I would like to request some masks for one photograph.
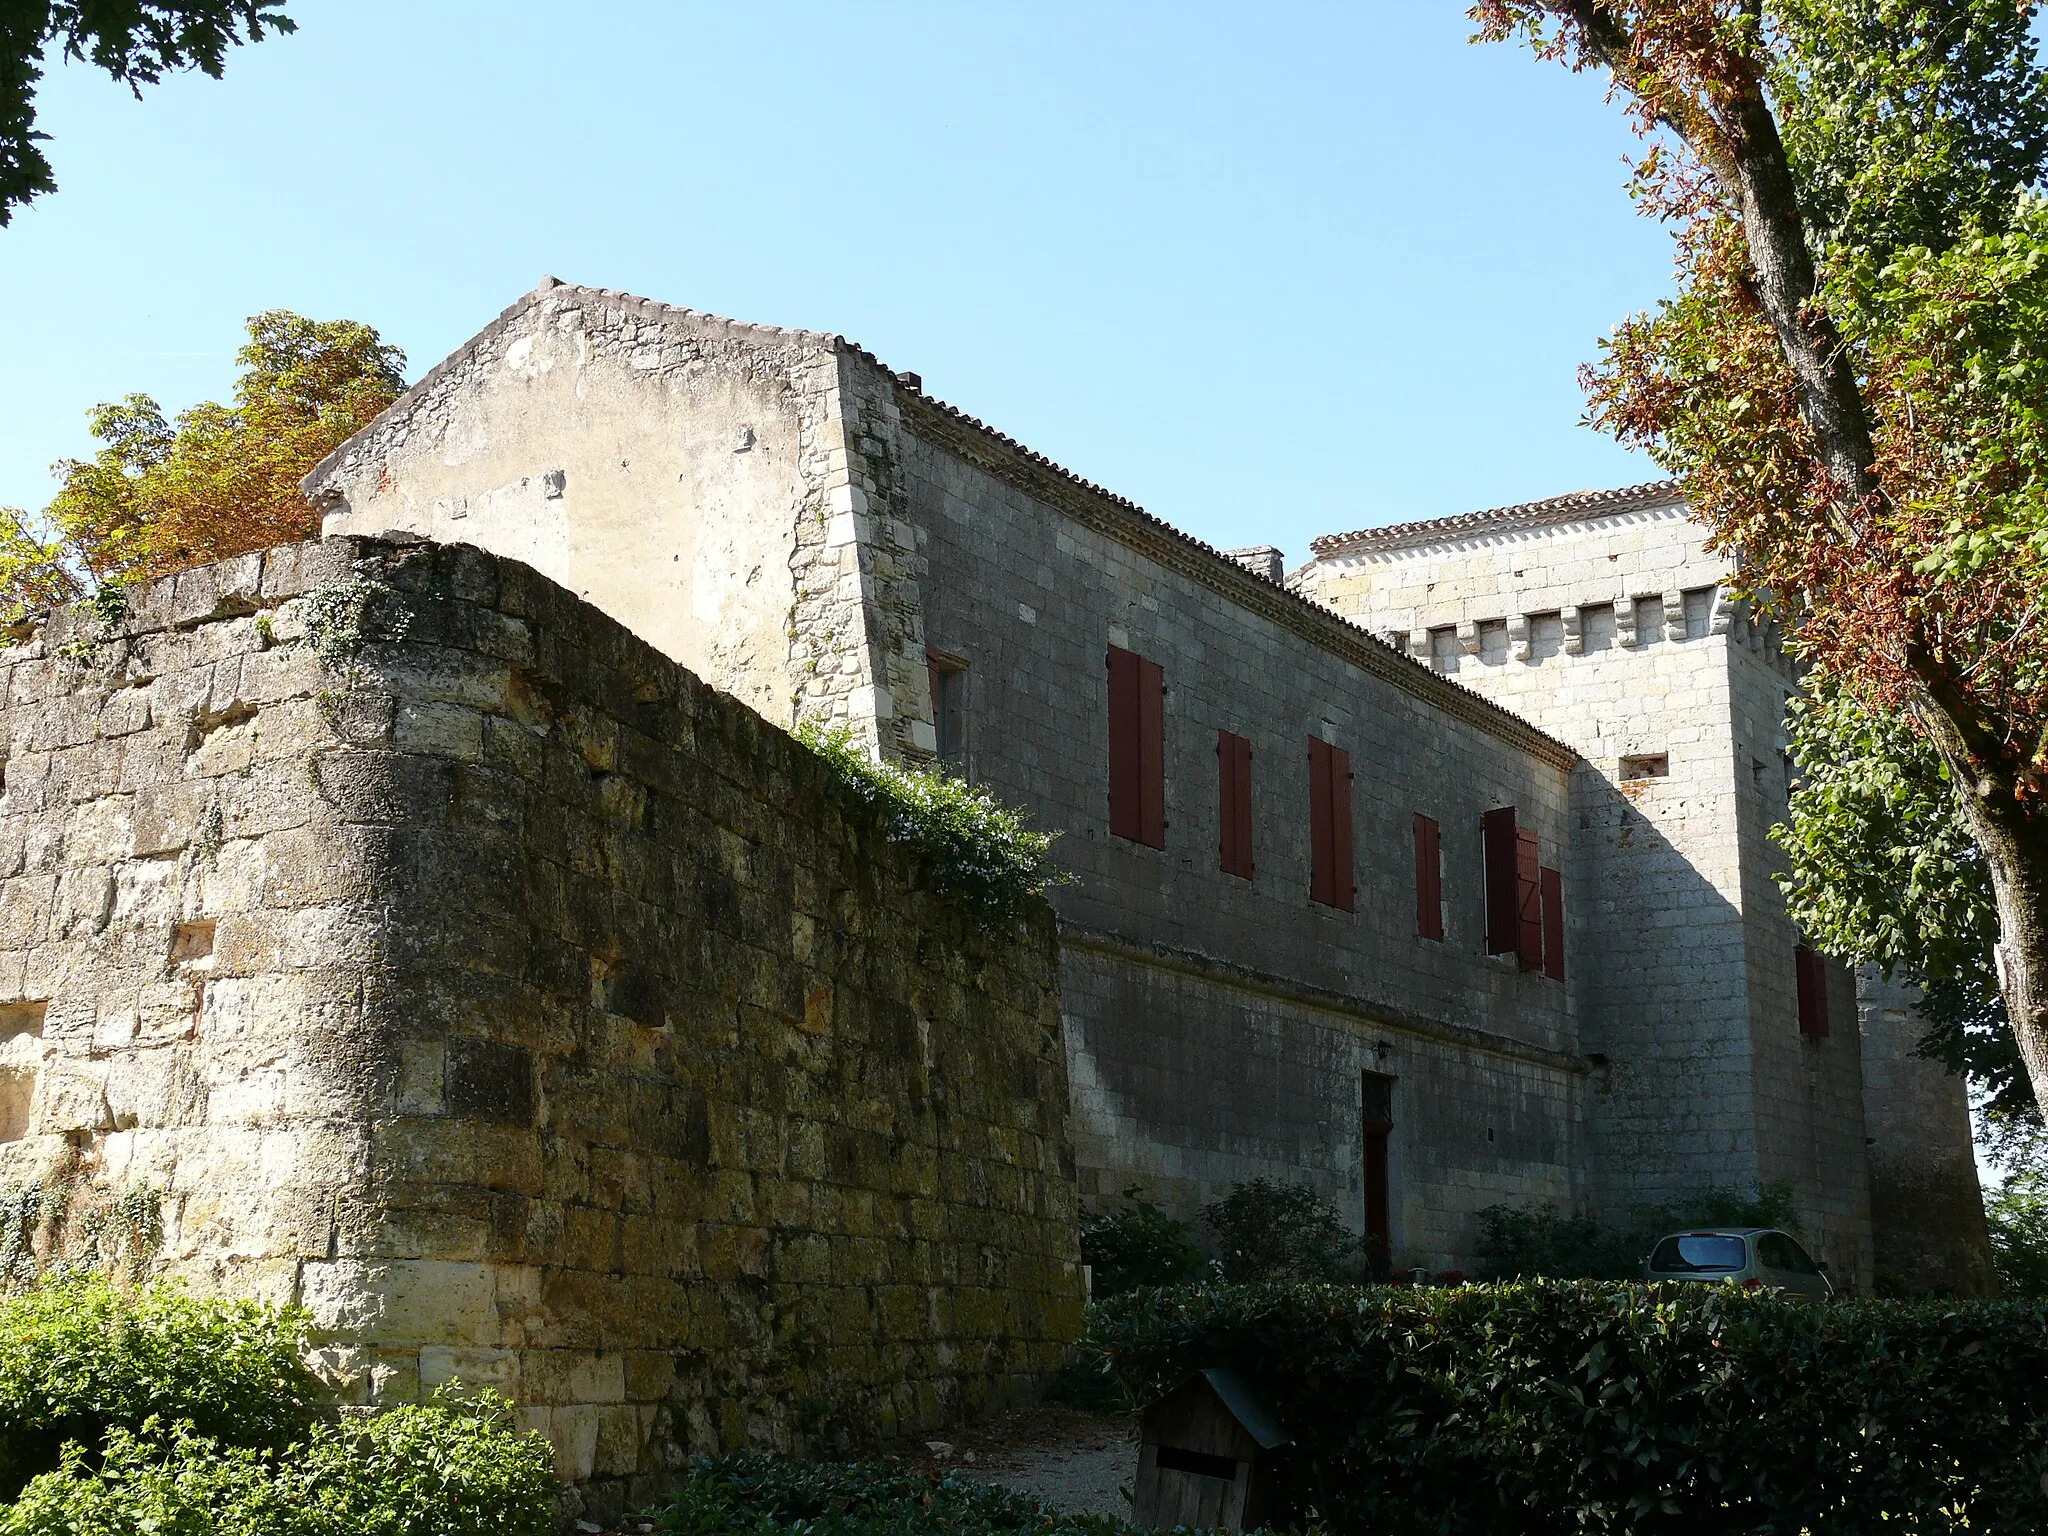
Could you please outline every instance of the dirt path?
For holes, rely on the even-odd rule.
[[[961,1431],[953,1442],[927,1442],[925,1466],[934,1471],[953,1470],[978,1480],[1032,1495],[1065,1512],[1109,1514],[1127,1520],[1130,1515],[1129,1492],[1137,1462],[1137,1438],[1134,1420],[1096,1417],[1060,1407],[1047,1407]]]

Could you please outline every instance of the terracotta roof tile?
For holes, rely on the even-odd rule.
[[[1399,548],[1490,532],[1505,532],[1659,507],[1684,501],[1679,482],[1669,479],[1616,489],[1581,491],[1530,502],[1436,519],[1321,536],[1311,541],[1310,549],[1318,557]]]

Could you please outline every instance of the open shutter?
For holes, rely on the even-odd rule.
[[[1163,671],[1159,664],[1138,658],[1138,745],[1139,755],[1141,842],[1158,849],[1165,848],[1163,705]]]
[[[1799,1026],[1802,1033],[1812,1038],[1827,1038],[1830,1032],[1825,962],[1822,956],[1808,945],[1800,944],[1795,948],[1795,962]]]
[[[1517,906],[1517,952],[1522,970],[1539,970],[1543,963],[1543,929],[1539,841],[1537,833],[1530,829],[1519,829],[1517,833],[1517,859],[1516,882]]]
[[[1510,806],[1488,811],[1482,816],[1486,913],[1486,952],[1490,954],[1513,953],[1519,947],[1519,905],[1517,867],[1517,834],[1515,809]]]
[[[1542,947],[1544,975],[1561,983],[1565,978],[1564,945],[1565,940],[1561,872],[1547,867],[1541,870]]]
[[[1220,866],[1223,872],[1247,879],[1253,876],[1251,828],[1250,745],[1249,740],[1228,731],[1218,731]]]
[[[1158,665],[1122,648],[1111,646],[1107,654],[1109,709],[1109,821],[1111,834],[1158,848],[1165,847],[1163,731],[1163,671]]]
[[[1424,939],[1439,941],[1444,939],[1441,887],[1440,827],[1436,819],[1417,813],[1413,817],[1416,872],[1416,918],[1418,935]]]
[[[1331,758],[1329,745],[1318,737],[1309,737],[1308,742],[1310,793],[1311,901],[1334,906],[1334,887],[1330,809]]]

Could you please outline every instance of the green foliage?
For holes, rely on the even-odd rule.
[[[193,1299],[172,1286],[157,1286],[131,1298],[97,1277],[50,1280],[0,1303],[0,1497],[10,1496],[35,1474],[57,1468],[62,1445],[78,1441],[92,1457],[113,1430],[143,1433],[145,1425],[185,1422],[197,1433],[251,1448],[277,1449],[305,1431],[324,1393],[300,1361],[307,1323],[302,1314],[241,1302]]]
[[[374,328],[347,320],[316,322],[282,310],[250,318],[232,405],[202,401],[169,422],[154,399],[140,394],[94,408],[89,423],[104,447],[91,460],[61,461],[59,493],[39,516],[0,508],[0,622],[13,623],[32,612],[205,562],[318,535],[319,519],[300,491],[300,482],[319,460],[390,404],[402,387],[403,354],[383,343]]]
[[[1811,238],[1819,247],[1886,252],[1919,246],[1939,250],[1970,232],[2003,229],[2017,194],[2036,179],[2048,157],[2048,105],[2027,0],[1774,0],[1768,10],[1773,37],[1772,92]]]
[[[1921,988],[1931,1029],[1921,1051],[1974,1080],[1993,1115],[2039,1123],[2033,1095],[2007,1020],[1991,955],[2000,931],[1990,881],[1944,768],[1930,744],[1901,716],[1867,709],[1831,680],[1816,675],[1789,708],[1787,726],[1802,776],[1790,799],[1790,820],[1771,829],[1789,863],[1779,881],[1794,920],[1818,947],[1853,962],[1871,962]]]
[[[98,1468],[78,1445],[67,1447],[61,1467],[35,1478],[0,1519],[0,1536],[255,1536],[551,1536],[556,1483],[546,1443],[513,1432],[508,1405],[488,1396],[476,1402],[399,1407],[369,1420],[318,1423],[283,1452],[201,1436],[185,1423],[167,1429],[152,1419],[138,1432],[110,1432]]]
[[[14,208],[56,188],[52,167],[39,145],[48,136],[36,131],[35,90],[52,47],[62,59],[88,61],[140,94],[141,85],[158,83],[165,73],[195,68],[218,80],[228,47],[261,40],[267,29],[288,34],[296,28],[273,0],[44,0],[0,6],[0,228],[8,224]]]
[[[1721,1286],[1641,1287],[1530,1281],[1510,1285],[1399,1289],[1327,1285],[1231,1287],[1135,1292],[1092,1308],[1088,1347],[1102,1355],[1136,1401],[1149,1401],[1204,1366],[1233,1369],[1294,1438],[1277,1461],[1278,1522],[1318,1519],[1335,1531],[1524,1536],[1540,1533],[1820,1533],[2038,1530],[2048,1451],[2048,1310],[2034,1304],[1857,1302],[1802,1306]]]
[[[1359,1238],[1350,1232],[1334,1208],[1307,1183],[1282,1183],[1261,1178],[1236,1185],[1223,1200],[1204,1206],[1200,1216],[1213,1235],[1218,1276],[1226,1282],[1330,1280],[1342,1277],[1359,1251]]]
[[[2002,1186],[1986,1194],[1985,1209],[1995,1269],[2005,1296],[2048,1302],[2048,1175],[2038,1170],[2027,1170],[2010,1175]]]
[[[938,889],[959,898],[985,922],[1000,922],[1020,915],[1032,898],[1069,878],[1050,858],[1053,836],[1030,830],[1022,813],[941,770],[877,763],[866,755],[844,727],[828,731],[811,722],[798,727],[796,738],[831,765],[859,798],[883,811],[891,840],[911,845]]]
[[[1081,1260],[1092,1268],[1093,1296],[1101,1299],[1140,1287],[1184,1284],[1200,1276],[1205,1261],[1192,1239],[1190,1224],[1175,1219],[1157,1204],[1143,1198],[1139,1186],[1126,1188],[1119,1203],[1084,1209],[1081,1220]]]
[[[353,573],[315,587],[305,598],[304,638],[325,665],[346,677],[352,676],[363,647],[372,637],[371,613],[374,606],[391,595],[391,588],[384,582]],[[402,640],[409,627],[409,616],[401,615],[381,631],[383,639]]]
[[[1562,1211],[1548,1203],[1524,1207],[1494,1205],[1477,1212],[1480,1233],[1477,1251],[1484,1272],[1494,1279],[1543,1278],[1558,1280],[1641,1281],[1644,1261],[1657,1240],[1675,1230],[1698,1227],[1773,1227],[1797,1232],[1789,1185],[1775,1184],[1748,1192],[1715,1188],[1676,1206],[1637,1206],[1620,1222],[1602,1223],[1589,1216]]]
[[[683,1489],[648,1513],[663,1536],[776,1536],[785,1532],[809,1536],[1137,1536],[1133,1527],[1106,1515],[1065,1515],[1033,1498],[951,1474],[935,1479],[874,1464],[799,1463],[758,1455],[737,1455],[696,1462]]]

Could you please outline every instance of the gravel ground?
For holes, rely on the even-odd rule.
[[[953,1470],[979,1480],[1032,1495],[1065,1512],[1109,1514],[1127,1520],[1130,1515],[1129,1493],[1137,1463],[1137,1436],[1135,1420],[1097,1417],[1050,1406],[961,1432],[956,1442],[928,1442],[925,1448],[931,1470]]]

